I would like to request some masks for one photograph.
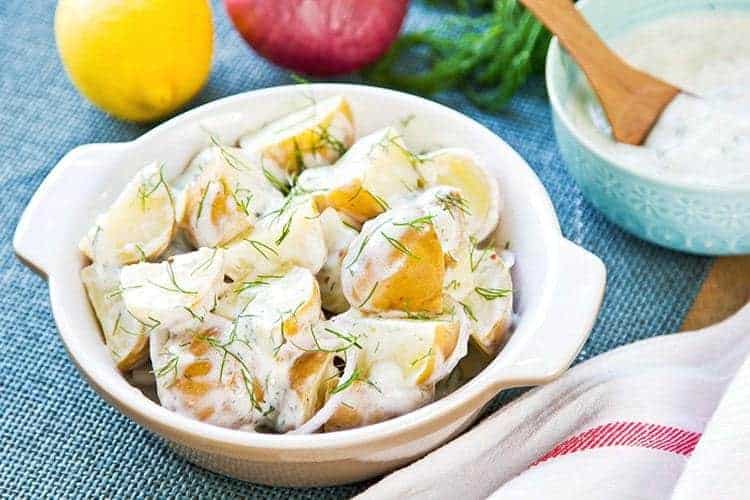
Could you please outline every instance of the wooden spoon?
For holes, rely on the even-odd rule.
[[[608,47],[603,42],[570,0],[520,0],[559,40],[562,45],[583,70],[598,97],[612,128],[614,137],[617,141],[634,145],[642,144],[664,109],[682,90],[629,65]]]

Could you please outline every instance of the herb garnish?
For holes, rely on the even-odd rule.
[[[268,254],[264,253],[267,251],[276,256],[278,256],[278,252],[272,247],[258,240],[243,239],[248,243],[259,253],[267,260],[269,260]]]
[[[506,297],[511,293],[510,289],[484,288],[482,287],[475,287],[474,291],[486,300],[493,300]]]
[[[339,384],[332,390],[330,394],[336,394],[345,390],[349,388],[355,381],[359,380],[360,373],[358,368],[355,368],[351,376],[344,382]]]
[[[469,305],[464,302],[459,302],[459,303],[462,307],[464,311],[470,319],[476,322],[479,321],[470,307]]]
[[[381,235],[398,251],[416,260],[420,260],[420,257],[416,255],[397,239],[390,236],[385,233],[386,232],[381,231]]]

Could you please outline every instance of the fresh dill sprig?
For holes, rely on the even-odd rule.
[[[179,355],[173,355],[167,362],[154,372],[154,373],[157,378],[161,378],[170,373],[174,374],[173,375],[173,383],[178,377],[178,373]]]
[[[139,254],[139,263],[142,263],[146,261],[146,255],[143,249],[140,244],[136,243],[135,246],[136,249]]]
[[[278,252],[272,247],[258,240],[246,239],[244,240],[248,243],[263,257],[267,260],[269,260],[268,255],[264,252],[268,252],[278,257]]]
[[[196,295],[200,292],[192,290],[187,290],[183,288],[177,283],[171,261],[166,262],[168,276],[172,285],[172,287],[167,286],[156,283],[150,280],[147,280],[149,284],[168,291],[177,293],[181,293],[191,295]]]
[[[436,194],[435,195],[436,200],[443,210],[453,217],[453,210],[457,210],[467,215],[471,215],[471,211],[469,210],[467,202],[458,193],[450,192],[444,195]]]
[[[234,293],[238,294],[246,290],[262,286],[267,286],[271,283],[267,280],[274,279],[278,279],[283,277],[280,275],[270,275],[258,274],[254,280],[250,281],[241,282],[240,285],[234,288]]]
[[[326,348],[322,347],[312,325],[310,325],[309,328],[311,336],[315,345],[315,349],[309,349],[299,345],[290,339],[285,337],[285,342],[288,341],[296,348],[305,352],[313,352],[336,353],[344,352],[353,347],[361,348],[361,346],[358,342],[358,337],[351,335],[346,335],[339,332],[334,333],[334,330],[326,328],[325,330],[348,343],[347,344],[334,348]]]
[[[398,251],[409,257],[413,258],[416,260],[420,260],[420,257],[415,254],[402,243],[399,240],[388,235],[383,231],[381,231],[381,234],[386,240],[392,246]]]
[[[360,375],[359,368],[355,368],[349,379],[348,379],[342,383],[340,383],[332,390],[330,394],[336,394],[341,392],[347,389],[355,382],[359,379]]]
[[[489,252],[489,248],[479,249],[478,246],[479,242],[473,237],[471,237],[470,242],[471,244],[469,254],[470,268],[472,272],[476,271],[478,267]]]
[[[430,357],[433,356],[433,349],[429,347],[429,350],[424,354],[416,358],[410,363],[410,367],[414,368],[416,365]]]
[[[262,166],[262,172],[264,176],[273,187],[280,191],[285,195],[289,194],[290,190],[289,186],[283,181],[277,177],[268,169],[264,166]]]
[[[147,319],[152,322],[150,323],[144,322],[133,314],[127,309],[125,309],[128,314],[137,322],[147,330],[143,334],[148,334],[163,324],[158,320],[150,316],[149,315]],[[122,325],[120,325],[120,329],[123,329]],[[133,335],[138,335],[137,333]]]
[[[195,273],[200,272],[206,270],[210,267],[213,262],[218,250],[217,248],[213,248],[211,255],[205,261],[201,263],[192,270],[190,274],[192,277]]]
[[[362,346],[358,342],[358,337],[352,334],[344,334],[333,329],[334,328],[326,327],[323,330],[333,335],[338,338],[351,343],[349,344],[362,350]]]
[[[363,307],[372,297],[374,294],[379,284],[379,282],[375,282],[374,286],[372,288],[365,299],[356,307],[360,308]]]
[[[253,193],[248,189],[239,187],[239,185],[237,185],[234,190],[230,190],[230,194],[238,207],[246,216],[250,215],[249,207],[251,202],[253,199]],[[240,193],[245,193],[243,197]]]
[[[190,307],[184,306],[182,307],[189,313],[192,318],[202,323],[205,319],[205,315],[203,316],[199,315],[193,311]]]
[[[123,294],[126,290],[133,289],[141,288],[143,286],[141,285],[134,285],[126,287],[120,286],[108,293],[105,297],[110,300],[119,296]]]
[[[140,201],[142,211],[146,212],[148,199],[156,192],[159,187],[163,186],[166,191],[171,202],[173,202],[171,192],[165,179],[163,171],[164,167],[164,163],[162,162],[159,167],[159,173],[157,182],[152,186],[149,185],[149,179],[147,178],[142,180],[138,190],[138,197]]]
[[[510,289],[485,288],[481,287],[475,287],[475,292],[479,295],[486,300],[493,300],[506,297],[511,293]]]
[[[431,0],[432,3],[451,7],[460,14],[442,18],[442,30],[431,29],[403,34],[391,47],[385,56],[364,72],[364,77],[377,84],[426,95],[454,89],[460,91],[479,108],[492,112],[501,110],[518,89],[523,85],[531,74],[543,71],[545,54],[551,35],[515,0]],[[419,62],[408,67],[425,68],[415,71],[404,70],[406,60]]]
[[[331,135],[328,129],[330,125],[325,127],[319,125],[314,131],[317,137],[319,143],[327,146],[335,150],[339,155],[343,155],[347,149],[344,143],[338,139]]]
[[[196,215],[196,220],[200,219],[202,213],[205,200],[210,186],[213,181],[209,180],[204,187],[199,203],[198,208]]]
[[[393,225],[396,226],[407,226],[420,232],[426,228],[426,226],[433,224],[434,215],[428,215],[426,216],[418,217],[409,221],[399,222],[394,222]]]
[[[281,232],[279,236],[275,241],[276,246],[280,246],[281,244],[286,238],[289,235],[294,214],[289,216],[289,217],[282,227]]]
[[[390,209],[390,205],[386,202],[386,200],[379,196],[369,191],[367,191],[373,199],[379,206],[383,212],[384,212]]]
[[[354,230],[354,231],[358,232],[360,231],[357,227],[350,223],[345,220],[341,220],[342,224],[350,229]]]
[[[363,236],[360,244],[356,253],[352,259],[349,259],[347,254],[348,263],[345,267],[348,271],[358,260],[362,254],[366,245],[368,244],[373,234],[382,227],[390,221],[384,220],[370,232]]]
[[[479,321],[478,320],[470,306],[464,302],[459,302],[459,303],[468,317],[475,322]]]

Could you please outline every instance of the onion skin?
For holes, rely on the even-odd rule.
[[[327,76],[352,72],[378,59],[388,48],[398,34],[408,7],[408,0],[224,0],[225,7],[236,28],[251,47],[263,56],[278,65],[300,73],[317,76]]]

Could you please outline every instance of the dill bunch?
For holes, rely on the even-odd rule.
[[[427,96],[446,90],[458,90],[479,108],[492,112],[499,111],[532,74],[543,70],[545,55],[551,36],[534,17],[514,0],[425,0],[431,4],[447,6],[460,13],[447,18],[441,28],[403,34],[383,57],[363,73],[365,77],[377,84]],[[407,61],[420,67],[416,70],[404,68]]]

